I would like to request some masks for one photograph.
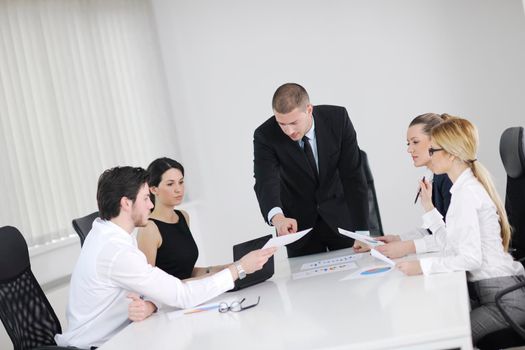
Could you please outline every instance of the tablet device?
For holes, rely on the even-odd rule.
[[[274,258],[272,255],[262,269],[251,274],[247,274],[245,278],[241,280],[239,279],[235,281],[235,285],[232,291],[239,290],[265,281],[273,276],[274,272]],[[233,246],[233,257],[234,261],[240,260],[243,256],[252,251],[263,247],[268,240],[272,238],[272,234],[241,243],[237,244]]]

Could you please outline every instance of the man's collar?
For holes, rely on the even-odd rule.
[[[305,135],[310,140],[316,139],[315,138],[315,121],[312,113],[312,124],[310,129],[309,130]]]

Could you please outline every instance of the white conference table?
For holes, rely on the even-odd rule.
[[[470,333],[469,304],[465,273],[461,272],[428,276],[405,276],[396,269],[385,274],[361,279],[348,279],[357,269],[342,271],[300,279],[292,279],[292,273],[301,270],[301,266],[306,263],[352,254],[352,249],[337,251],[290,259],[280,258],[275,261],[275,274],[269,281],[232,293],[226,293],[213,300],[220,301],[246,297],[246,304],[251,304],[261,297],[260,305],[241,312],[218,313],[217,309],[170,319],[165,312],[160,312],[144,321],[131,324],[104,345],[99,350],[126,349],[358,349],[472,349]],[[358,269],[370,266],[386,266],[382,262],[367,254],[357,261]]]

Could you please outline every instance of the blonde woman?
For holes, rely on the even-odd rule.
[[[426,213],[423,216],[424,227],[431,229],[434,234],[410,241],[412,252],[422,253],[430,251],[440,251],[440,256],[423,258],[419,260],[397,263],[398,268],[408,275],[443,273],[455,271],[467,271],[470,297],[473,301],[471,315],[471,326],[474,345],[486,334],[509,326],[494,304],[496,292],[519,282],[525,280],[523,266],[512,258],[508,251],[511,233],[504,206],[496,191],[488,172],[477,159],[478,135],[476,127],[466,119],[454,118],[434,127],[431,132],[431,145],[428,151],[432,159],[431,168],[437,174],[447,174],[453,183],[451,190],[452,197],[445,222],[432,203],[432,185],[427,181],[421,181],[421,201]],[[520,323],[525,322],[525,291],[521,289],[506,295],[503,299],[504,308]]]

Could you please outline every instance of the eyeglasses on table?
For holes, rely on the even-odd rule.
[[[246,310],[254,307],[258,305],[260,301],[260,296],[258,296],[257,302],[253,304],[249,305],[243,305],[243,303],[246,299],[247,298],[243,298],[239,301],[234,301],[229,304],[225,302],[221,302],[219,305],[218,310],[221,313],[225,313],[229,311],[236,312],[238,312]]]

